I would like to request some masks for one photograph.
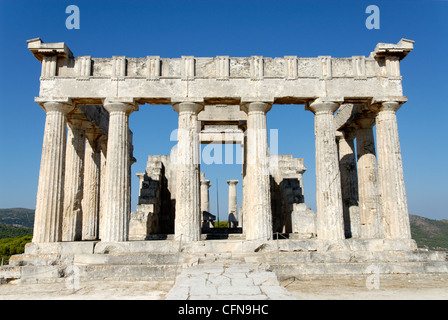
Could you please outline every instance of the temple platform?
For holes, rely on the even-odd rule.
[[[448,277],[448,265],[445,252],[418,249],[414,240],[358,239],[349,239],[337,241],[326,241],[315,239],[298,240],[294,239],[271,240],[267,241],[257,240],[250,241],[233,239],[192,241],[166,240],[111,242],[94,241],[27,244],[24,254],[12,256],[8,266],[3,266],[0,270],[0,277],[5,282],[16,280],[25,283],[59,282],[75,276],[79,281],[136,280],[173,280],[183,269],[200,264],[216,261],[227,263],[235,262],[261,266],[275,273],[280,280],[291,278],[298,279],[340,279],[366,277],[374,272],[383,278],[406,277],[422,278],[427,277]]]

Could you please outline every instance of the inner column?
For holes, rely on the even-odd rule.
[[[357,128],[356,132],[357,150],[358,184],[359,194],[360,228],[360,238],[382,238],[381,221],[380,198],[378,182],[378,173],[374,139],[372,128],[374,124],[374,119],[367,118],[356,120]]]
[[[345,237],[348,238],[359,238],[360,234],[360,225],[359,208],[358,181],[355,150],[354,143],[354,135],[348,130],[341,132],[337,131],[337,141],[339,153],[339,158],[341,181],[341,187],[343,210]]]
[[[228,205],[228,211],[229,215],[228,220],[229,224],[229,228],[238,226],[237,225],[237,193],[236,186],[239,181],[237,180],[227,180],[228,186],[229,184]]]

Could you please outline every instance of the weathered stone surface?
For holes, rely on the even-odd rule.
[[[42,106],[46,112],[46,119],[43,144],[36,204],[34,231],[33,232],[33,242],[54,242],[61,241],[62,233],[62,214],[64,190],[64,179],[66,140],[66,116],[73,108],[70,100],[56,101],[43,101]],[[38,98],[36,101],[41,102]]]
[[[109,242],[114,241],[124,241],[128,239],[128,233],[130,209],[130,196],[129,169],[130,165],[129,146],[129,129],[128,120],[129,114],[136,109],[136,105],[129,101],[118,99],[110,99],[105,101],[104,105],[110,116],[108,139],[106,171],[105,209],[104,216],[104,224],[101,240]]]
[[[83,240],[97,240],[99,237],[99,228],[100,190],[100,181],[101,159],[101,132],[92,128],[86,129],[86,145],[84,167],[84,195],[82,200],[83,218],[82,236]]]
[[[336,240],[345,238],[344,232],[342,204],[339,165],[339,161],[336,142],[333,114],[338,107],[338,103],[333,101],[325,101],[318,99],[309,105],[309,109],[315,114],[316,174],[317,225],[317,233],[319,238],[326,240]]]
[[[79,120],[72,120],[68,127],[66,153],[64,192],[63,225],[62,226],[62,241],[79,241],[82,237],[82,207],[81,203],[83,198],[83,184],[85,144],[85,123]]]
[[[227,180],[228,186],[229,184],[228,199],[228,212],[229,214],[228,219],[229,223],[229,227],[237,227],[238,220],[237,218],[238,214],[237,209],[237,193],[236,186],[239,181],[237,180]]]
[[[339,160],[341,180],[341,187],[343,210],[344,224],[345,238],[360,238],[360,232],[359,202],[358,183],[358,179],[354,141],[353,137],[348,133],[338,132],[337,133],[337,141],[339,153]]]
[[[316,225],[317,220],[316,213],[309,209],[304,202],[299,204],[294,204],[292,214],[291,212],[292,232],[298,235],[302,238],[310,238],[315,237],[317,232]]]
[[[270,193],[269,164],[269,157],[267,145],[266,113],[271,108],[270,104],[263,102],[248,102],[243,109],[248,114],[247,127],[247,151],[244,187],[243,195],[245,198],[243,202],[244,220],[245,233],[247,240],[263,239],[267,240],[272,239],[273,235],[272,226],[272,217]]]
[[[176,193],[175,235],[178,237],[183,236],[183,240],[188,241],[195,241],[200,240],[201,228],[200,195],[200,168],[199,155],[200,151],[199,144],[199,134],[197,118],[198,113],[203,107],[200,103],[182,102],[174,105],[174,109],[179,113],[177,160]]]
[[[38,102],[47,113],[38,190],[33,243],[27,246],[24,254],[11,258],[11,265],[19,268],[22,281],[64,281],[76,265],[83,279],[106,280],[165,279],[176,275],[177,269],[199,264],[195,270],[201,274],[186,273],[188,282],[175,297],[188,297],[192,299],[250,297],[254,299],[288,298],[286,292],[269,280],[261,280],[269,274],[250,268],[249,263],[261,263],[279,276],[320,277],[365,275],[367,266],[378,265],[382,275],[447,272],[445,256],[419,251],[411,238],[396,117],[395,112],[406,99],[402,94],[400,62],[413,48],[413,41],[403,39],[396,44],[379,44],[370,56],[304,58],[293,56],[270,58],[256,56],[237,58],[222,56],[207,59],[188,56],[170,59],[152,56],[139,59],[120,56],[109,58],[75,57],[64,43],[45,44],[39,38],[28,41],[28,47],[42,64],[41,82]],[[244,233],[223,241],[206,241],[201,232],[202,212],[209,212],[207,180],[200,178],[200,142],[238,144],[242,146],[243,206],[239,213]],[[303,197],[303,160],[287,155],[270,156],[267,144],[266,114],[274,104],[302,104],[315,114],[317,214],[306,207]],[[132,134],[129,128],[129,114],[144,104],[171,104],[179,114],[178,144],[169,156],[149,156],[145,173],[140,174],[140,192],[137,212],[130,214],[130,167],[137,160],[133,157]],[[230,182],[229,213],[236,216],[236,183]],[[273,232],[286,232],[289,240],[273,240]],[[79,239],[82,212],[82,238],[91,242],[59,242]],[[377,147],[375,151],[372,128],[376,123]],[[354,138],[357,142],[358,164],[355,163]],[[70,128],[67,149],[65,133],[67,122]],[[84,133],[88,137],[84,156]],[[127,241],[127,240],[159,239],[152,241]],[[240,263],[236,269],[230,265]]]
[[[395,113],[400,106],[400,103],[395,101],[389,101],[381,103],[376,119],[376,127],[378,158],[378,172],[381,197],[381,210],[383,214],[384,237],[394,239],[411,239],[410,225],[408,212],[401,153],[396,115]]]
[[[306,170],[303,163],[304,158],[293,158],[292,155],[270,155],[270,164],[269,168],[270,172],[271,191],[271,202],[273,226],[274,232],[288,233],[295,232],[293,229],[292,215],[296,204],[304,204],[305,200],[304,195],[303,174]]]
[[[374,138],[372,129],[373,123],[373,119],[357,120],[358,128],[356,131],[357,151],[358,184],[359,196],[360,235],[361,238],[382,238],[382,233],[381,206],[378,179],[378,172]]]

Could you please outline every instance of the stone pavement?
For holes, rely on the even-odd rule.
[[[221,262],[208,262],[185,269],[177,276],[174,287],[167,294],[165,299],[170,300],[291,300],[295,299],[293,295],[280,285],[274,272],[269,271],[261,265],[247,264],[237,261],[228,260]]]

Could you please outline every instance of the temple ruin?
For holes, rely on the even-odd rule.
[[[293,254],[296,260],[286,263],[284,275],[363,274],[366,264],[381,263],[383,274],[404,273],[448,272],[447,264],[441,254],[420,252],[411,237],[396,112],[408,100],[403,94],[400,63],[413,49],[413,41],[404,39],[395,44],[379,43],[369,55],[335,58],[330,56],[306,57],[289,56],[270,58],[260,56],[242,57],[219,56],[206,58],[190,56],[171,58],[152,56],[137,58],[118,56],[106,58],[75,56],[65,43],[46,43],[37,38],[28,41],[28,48],[42,65],[39,96],[34,99],[46,113],[46,118],[37,196],[33,243],[29,245],[24,255],[11,260],[13,264],[31,265],[30,256],[63,252],[82,269],[82,275],[94,277],[93,266],[117,265],[116,259],[124,254],[155,253],[164,245],[170,247],[164,252],[179,253],[177,245],[181,236],[184,254],[223,252],[238,253],[257,261],[272,262],[274,251]],[[237,182],[243,187],[241,237],[234,241],[207,241],[201,236],[211,217],[204,218],[203,212],[209,212],[208,193],[210,182],[201,174],[199,157],[200,143],[233,143],[241,145],[243,152],[242,179],[228,182],[232,192]],[[271,155],[268,148],[266,124],[270,109],[284,104],[301,106],[314,114],[317,211],[307,208],[303,193],[304,160],[288,155]],[[178,115],[178,147],[168,155],[149,155],[145,173],[139,173],[140,193],[136,212],[130,212],[130,168],[134,161],[129,114],[152,105],[170,105]],[[149,239],[156,234],[173,234],[172,238],[164,241]],[[277,232],[290,235],[288,241],[273,241]],[[301,254],[321,258],[300,260]],[[234,198],[229,213],[236,214]],[[264,255],[254,256],[263,249]]]

